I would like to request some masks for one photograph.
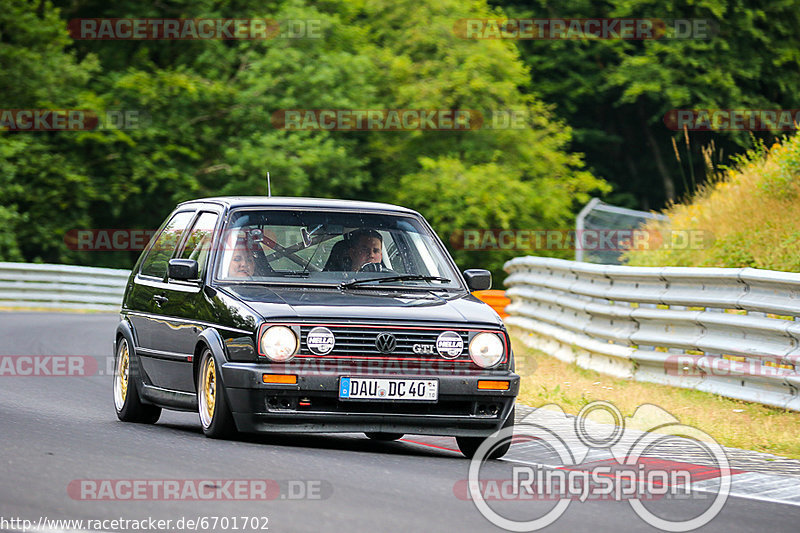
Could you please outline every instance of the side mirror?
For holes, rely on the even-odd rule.
[[[168,264],[168,273],[170,279],[179,280],[194,280],[198,279],[198,261],[191,259],[171,259]]]
[[[491,272],[484,269],[467,269],[463,273],[468,289],[471,291],[486,290],[490,289],[492,282]]]

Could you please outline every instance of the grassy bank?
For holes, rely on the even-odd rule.
[[[670,249],[661,245],[656,248],[628,252],[625,256],[628,264],[639,266],[690,266],[751,267],[787,271],[800,271],[800,228],[796,222],[800,217],[800,137],[796,136],[774,144],[768,149],[762,146],[752,150],[738,162],[737,167],[716,175],[712,183],[706,185],[688,202],[671,206],[664,213],[669,217],[669,221],[648,223],[647,229],[666,235],[666,242],[675,241],[667,236],[692,235],[699,237],[694,240],[679,238],[681,245]]]
[[[747,403],[702,392],[616,378],[568,364],[526,346],[516,334],[511,337],[517,364],[517,371],[523,377],[519,402],[536,407],[550,403],[559,404],[568,414],[577,414],[583,406],[594,400],[606,400],[616,405],[624,416],[631,416],[639,405],[648,403],[657,405],[675,416],[681,423],[696,427],[708,433],[722,445],[771,453],[800,460],[800,413]]]

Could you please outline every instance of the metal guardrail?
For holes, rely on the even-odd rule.
[[[506,263],[509,304],[506,324],[524,330],[523,341],[562,360],[611,375],[699,390],[787,409],[800,410],[800,274],[744,268],[637,267],[594,264],[540,257],[519,257]]]
[[[563,360],[612,375],[689,388],[793,410],[800,410],[800,274],[751,269],[659,267],[632,267],[583,263],[550,258],[522,257],[507,262],[506,296],[512,301],[506,308],[508,325],[526,330],[525,342]],[[111,311],[119,310],[129,272],[125,270],[45,264],[0,263],[0,307],[32,307]]]
[[[125,287],[130,271],[113,269],[62,265],[0,262],[0,307],[54,308],[61,309],[116,311],[120,309]]]

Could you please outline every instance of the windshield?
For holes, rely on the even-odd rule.
[[[221,281],[277,284],[334,285],[359,288],[401,286],[405,288],[460,289],[459,277],[443,253],[435,238],[417,218],[399,215],[329,211],[253,210],[233,211],[220,238],[221,246],[217,261],[216,278]]]

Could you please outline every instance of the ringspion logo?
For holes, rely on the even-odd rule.
[[[573,501],[596,501],[627,502],[642,520],[653,527],[672,532],[692,531],[708,523],[718,515],[727,501],[731,485],[731,476],[740,472],[731,469],[724,449],[706,433],[694,427],[681,424],[674,416],[657,406],[648,404],[639,407],[632,417],[624,418],[615,405],[604,401],[595,401],[584,406],[576,417],[570,418],[557,404],[538,408],[513,427],[504,428],[483,442],[470,463],[468,480],[455,483],[453,489],[455,497],[471,500],[482,515],[495,526],[511,531],[536,531],[551,525],[562,516]],[[514,461],[504,462],[499,468],[496,461],[488,461],[494,449],[520,440],[543,447],[550,465],[521,465]],[[693,516],[671,516],[663,507],[648,509],[647,501],[697,500]],[[509,507],[491,507],[489,501],[528,502],[532,500],[555,501],[555,505],[519,507],[510,517]],[[674,453],[676,440],[695,457],[702,457],[703,465],[671,460],[668,454]],[[714,481],[701,491],[694,490],[697,482]],[[500,479],[495,476],[504,468],[511,475]],[[598,418],[611,420],[611,424],[593,424]],[[609,458],[586,460],[592,450],[597,456]],[[487,476],[480,475],[488,463],[492,465]],[[625,431],[630,426],[644,428],[644,431]]]

